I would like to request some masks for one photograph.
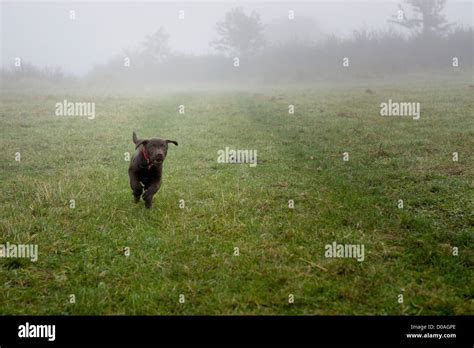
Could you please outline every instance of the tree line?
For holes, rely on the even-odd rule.
[[[216,54],[202,56],[188,55],[172,51],[168,43],[169,35],[163,27],[146,37],[139,48],[124,50],[123,54],[114,57],[106,63],[95,67],[77,83],[119,87],[174,85],[193,85],[229,83],[259,83],[264,84],[287,83],[310,83],[325,80],[343,80],[349,78],[367,78],[404,73],[429,71],[456,67],[461,71],[472,71],[472,52],[473,30],[458,27],[448,22],[444,14],[446,0],[406,0],[398,6],[398,12],[387,21],[405,30],[405,32],[391,28],[383,31],[356,30],[349,38],[340,38],[333,35],[327,36],[305,37],[304,33],[317,26],[313,18],[299,18],[300,27],[294,25],[295,31],[283,41],[267,39],[269,26],[263,24],[259,14],[254,11],[247,13],[240,7],[232,8],[216,26],[217,39],[209,43]],[[27,64],[24,68],[2,72],[3,79],[12,83],[30,79],[34,80],[39,76],[53,83],[64,80],[71,84],[71,78],[56,70],[43,71]],[[283,22],[275,24],[282,26]]]

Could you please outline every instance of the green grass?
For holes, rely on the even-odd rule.
[[[446,87],[422,88],[398,86],[376,87],[371,95],[361,87],[286,91],[242,92],[193,92],[145,97],[3,96],[0,110],[1,146],[1,220],[0,243],[39,244],[38,262],[22,259],[0,259],[0,314],[209,314],[434,315],[473,314],[473,158],[474,154],[473,89],[462,83]],[[178,140],[179,147],[171,146],[164,167],[164,182],[151,210],[145,210],[142,202],[133,205],[124,152],[133,152],[132,129],[142,138],[157,136]],[[380,103],[388,100],[421,102],[421,120],[378,116]],[[63,100],[96,102],[96,119],[54,116],[54,104]],[[258,166],[217,163],[217,151],[226,147],[258,150]],[[365,245],[365,260],[324,258],[324,246],[333,242]],[[295,115],[288,115],[288,104],[295,104]],[[186,106],[185,116],[177,113],[180,103]],[[452,162],[452,152],[459,152],[459,162]],[[397,209],[397,199],[404,199],[404,209]],[[295,304],[288,304],[288,294],[295,294]],[[351,155],[347,163],[341,159],[345,150]],[[70,293],[76,295],[76,304],[68,303]],[[76,199],[76,209],[69,208],[69,199]],[[21,152],[21,162],[14,162],[15,152]],[[404,294],[404,304],[397,303],[397,295]],[[125,258],[123,248],[130,247],[131,255]],[[459,248],[459,256],[452,256],[452,247]],[[185,295],[185,304],[178,303],[180,293]],[[294,199],[295,209],[288,209],[289,200]],[[179,200],[185,200],[185,209],[179,209]],[[234,247],[240,248],[240,256],[234,256]]]

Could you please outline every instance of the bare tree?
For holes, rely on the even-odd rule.
[[[404,1],[412,7],[414,14],[414,18],[408,18],[404,15],[406,13],[401,4],[399,4],[399,9],[404,18],[400,19],[397,15],[394,16],[395,20],[390,20],[390,22],[398,24],[408,29],[417,35],[419,35],[425,38],[437,35],[443,35],[453,25],[447,22],[445,16],[441,13],[446,5],[447,0],[406,0]]]
[[[257,12],[253,11],[250,15],[246,15],[242,8],[238,7],[232,9],[226,13],[224,21],[218,22],[216,28],[219,39],[211,42],[211,46],[217,50],[230,54],[241,56],[248,56],[253,55],[256,53],[263,47],[264,43],[263,33],[264,27],[261,23],[260,16]]]
[[[169,36],[167,32],[161,26],[156,32],[152,34],[147,36],[143,44],[143,50],[141,51],[141,55],[146,65],[147,63],[152,65],[157,64],[164,60],[169,53],[170,49],[168,43]]]

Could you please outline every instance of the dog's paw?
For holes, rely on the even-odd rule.
[[[135,195],[133,198],[134,203],[138,203],[140,200],[140,196],[136,197]]]
[[[145,201],[145,206],[148,210],[149,209],[152,207],[152,202],[148,201]]]

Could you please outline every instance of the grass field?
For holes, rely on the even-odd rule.
[[[386,86],[374,89],[370,95],[364,87],[253,92],[191,92],[145,97],[3,96],[0,110],[1,146],[1,243],[38,244],[39,260],[0,258],[0,314],[212,314],[431,315],[474,314],[473,249],[473,161],[474,153],[473,89],[462,83],[447,87]],[[124,152],[133,152],[132,129],[144,138],[157,136],[177,140],[180,146],[170,148],[164,166],[164,182],[151,210],[145,210],[143,203],[133,205]],[[379,116],[380,103],[389,99],[421,102],[421,118]],[[96,118],[54,116],[54,104],[63,100],[96,102]],[[325,245],[335,242],[365,245],[365,260],[325,258]],[[258,150],[258,165],[217,163],[218,151],[227,148]],[[288,104],[295,105],[295,115],[288,115]],[[452,152],[459,152],[459,162],[452,162]],[[185,104],[185,115],[178,113],[178,105]],[[21,162],[15,161],[15,152],[21,152]],[[288,200],[294,200],[295,209],[288,208]],[[343,152],[349,152],[349,161],[343,161]],[[403,210],[397,207],[399,198],[404,202]],[[130,256],[123,255],[126,247],[130,248]],[[75,209],[70,208],[70,200],[75,199]],[[75,303],[70,303],[70,294],[75,294]],[[289,303],[289,294],[294,294],[294,303]],[[453,247],[458,248],[458,256],[453,256]]]

